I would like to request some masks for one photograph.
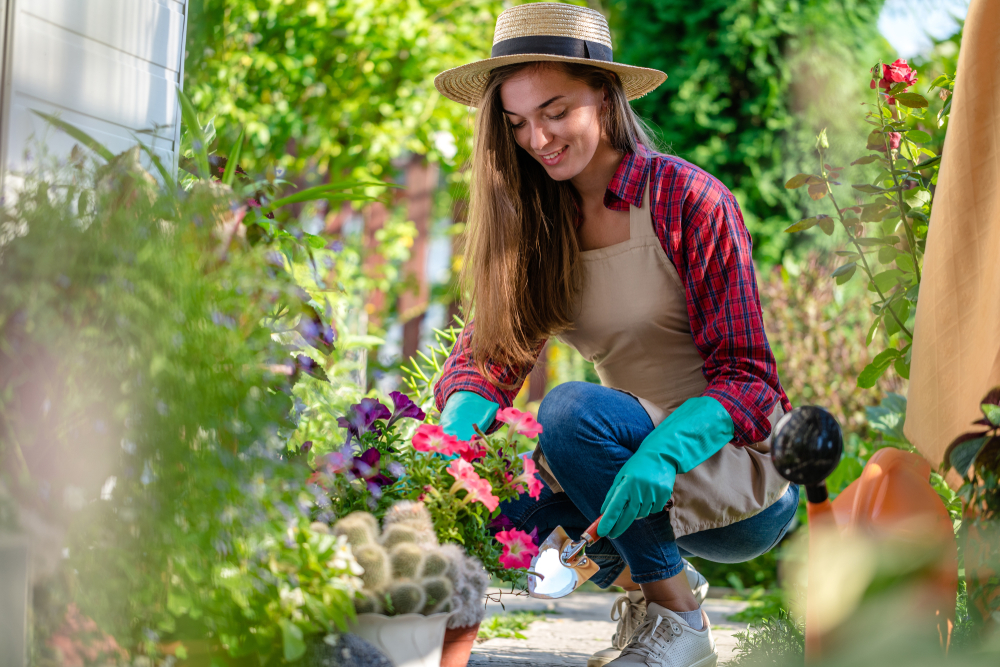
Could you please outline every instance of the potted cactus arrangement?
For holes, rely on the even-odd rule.
[[[458,545],[439,545],[429,513],[421,502],[403,501],[395,504],[385,513],[381,528],[373,514],[357,511],[346,516],[334,525],[334,533],[345,536],[351,545],[355,558],[364,571],[361,577],[365,587],[355,597],[357,620],[351,631],[375,645],[398,667],[437,667],[442,664],[442,651],[446,627],[457,623],[478,627],[484,612],[483,600],[488,582],[488,575],[478,560],[470,556]]]

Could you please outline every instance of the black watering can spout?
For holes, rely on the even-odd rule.
[[[807,499],[811,503],[820,503],[827,500],[828,496],[825,480],[837,468],[843,452],[843,436],[839,423],[829,412],[819,406],[803,406],[785,414],[775,427],[771,447],[771,458],[779,473],[790,482],[806,486]]]

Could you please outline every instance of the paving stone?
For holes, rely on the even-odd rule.
[[[585,667],[587,659],[594,652],[610,646],[610,639],[618,624],[610,620],[609,614],[616,595],[608,593],[577,592],[557,600],[541,600],[492,589],[495,601],[487,602],[487,615],[524,610],[557,612],[532,623],[523,633],[527,640],[495,638],[475,645],[469,667],[559,667]],[[728,621],[726,617],[746,607],[746,602],[708,598],[703,606],[709,617],[717,644],[720,664],[732,658],[736,641],[733,635],[746,628],[746,624]]]

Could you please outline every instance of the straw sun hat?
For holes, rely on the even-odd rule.
[[[442,72],[435,79],[435,85],[442,94],[452,100],[473,107],[478,107],[491,70],[500,66],[533,61],[546,61],[580,63],[617,72],[629,100],[643,96],[663,83],[668,75],[658,70],[615,63],[612,57],[612,45],[608,25],[603,15],[588,8],[553,2],[538,2],[512,7],[502,12],[497,19],[491,57]]]

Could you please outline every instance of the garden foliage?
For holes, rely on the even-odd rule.
[[[779,263],[790,242],[779,233],[789,219],[797,219],[808,200],[782,189],[780,184],[810,158],[811,139],[823,126],[840,136],[864,136],[858,117],[842,112],[860,100],[869,80],[862,73],[867,64],[888,53],[875,25],[883,0],[710,0],[694,3],[677,0],[620,0],[609,5],[616,42],[615,60],[662,70],[670,77],[660,88],[633,103],[637,111],[652,123],[665,148],[716,175],[737,197],[753,239],[756,259],[769,264]]]

